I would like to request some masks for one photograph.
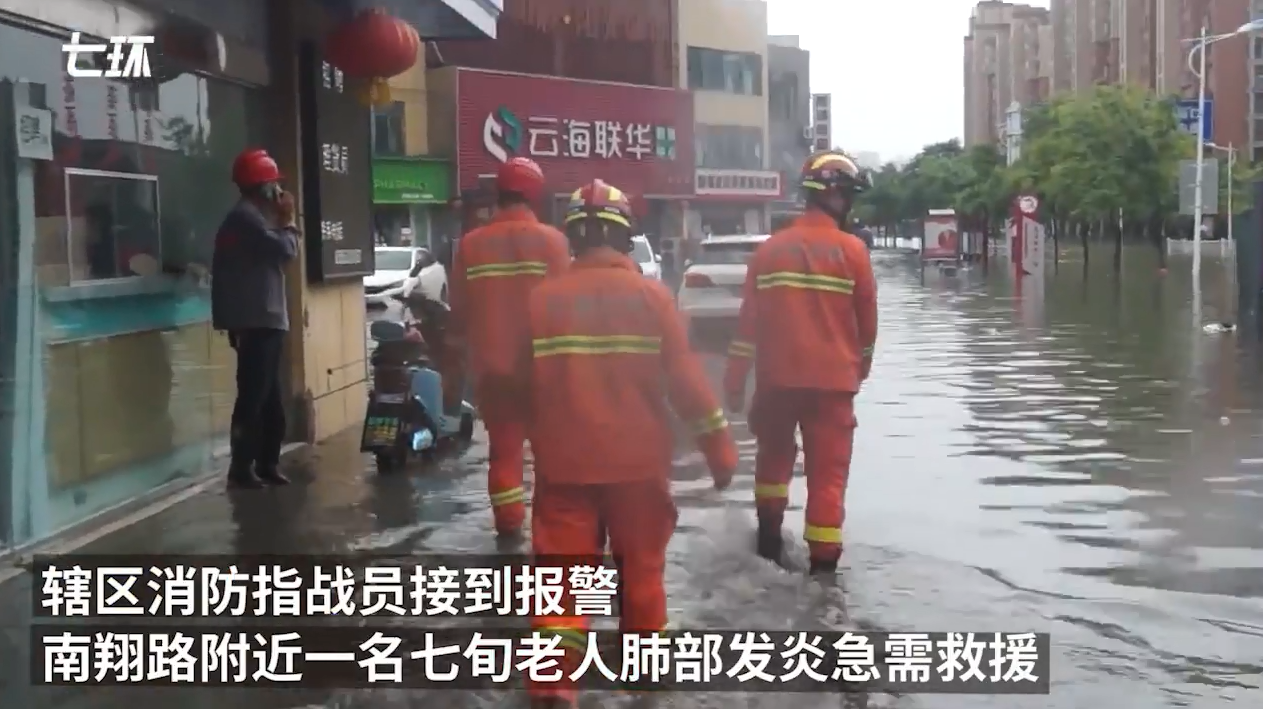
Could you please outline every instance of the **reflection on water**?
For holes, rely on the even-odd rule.
[[[1017,296],[998,268],[987,278],[977,266],[952,276],[921,271],[903,255],[876,253],[881,303],[881,332],[874,375],[860,398],[843,570],[836,582],[823,583],[760,560],[753,554],[752,442],[740,421],[735,422],[746,469],[727,493],[715,493],[695,456],[681,455],[674,478],[681,514],[668,570],[671,620],[676,627],[839,628],[1051,632],[1054,640],[1054,688],[1051,697],[692,695],[659,698],[662,707],[1058,707],[1216,707],[1260,697],[1263,652],[1263,406],[1258,350],[1237,334],[1205,334],[1192,320],[1187,262],[1176,261],[1161,279],[1150,251],[1128,252],[1121,281],[1110,272],[1108,253],[1093,258],[1085,281],[1082,259],[1068,253],[1049,278],[1041,307]],[[478,445],[429,474],[383,478],[368,474],[325,474],[293,491],[293,509],[282,505],[258,531],[220,530],[229,546],[249,548],[368,549],[400,554],[428,551],[494,552],[485,489],[486,446]],[[343,691],[318,702],[326,707],[519,707],[520,693]],[[1216,258],[1205,259],[1203,320],[1232,320],[1230,282]],[[300,705],[298,698],[233,692],[233,704],[254,709]],[[214,535],[214,510],[204,520],[179,518],[187,535]],[[798,479],[787,524],[801,528],[805,489]],[[630,697],[591,696],[586,706],[630,707]],[[190,692],[182,704],[208,707],[224,694]],[[361,461],[352,453],[319,464],[354,471]],[[791,568],[806,565],[801,541],[791,551]]]
[[[978,266],[953,276],[920,271],[905,256],[878,253],[882,329],[873,379],[860,398],[860,423],[848,510],[846,566],[839,584],[821,584],[753,557],[752,482],[748,474],[723,496],[713,492],[695,457],[684,456],[675,485],[683,508],[669,575],[673,621],[678,626],[1015,630],[1034,629],[1054,633],[1056,686],[1051,698],[855,697],[852,706],[963,707],[988,706],[1081,707],[1107,701],[1118,707],[1217,706],[1259,692],[1263,663],[1263,414],[1257,352],[1232,333],[1209,335],[1193,324],[1188,262],[1175,260],[1163,278],[1151,251],[1128,251],[1121,280],[1110,271],[1108,254],[1096,255],[1085,268],[1081,256],[1068,252],[1048,278],[1044,303],[1017,294],[999,267],[987,277]],[[1233,321],[1228,265],[1210,256],[1204,264],[1202,322]],[[693,696],[670,698],[670,706],[838,706],[837,697]],[[481,513],[428,535],[427,547],[479,549],[489,545]],[[423,706],[434,694],[380,692],[342,694],[339,706]],[[463,706],[498,706],[502,698],[470,694],[456,702]],[[800,525],[805,492],[799,478],[789,523]],[[738,423],[744,461],[752,461],[753,443]],[[622,699],[601,698],[599,706],[621,706]]]

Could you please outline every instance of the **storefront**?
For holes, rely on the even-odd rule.
[[[782,198],[782,183],[780,174],[772,171],[726,170],[697,168],[694,175],[696,194],[686,215],[688,222],[688,233],[694,238],[706,235],[762,234],[770,231],[769,208],[773,201]]]
[[[449,205],[452,199],[450,162],[442,159],[419,157],[378,157],[373,160],[373,189],[374,221],[377,229],[378,243],[395,246],[412,245],[433,248],[446,237],[451,224]]]
[[[300,36],[295,18],[315,12],[304,0],[227,0],[205,7],[179,2],[180,15],[102,0],[33,5],[27,0],[0,0],[0,283],[5,283],[0,312],[0,548],[36,541],[162,486],[213,471],[221,464],[235,392],[233,354],[224,337],[210,328],[209,267],[217,225],[238,196],[229,179],[233,158],[246,147],[266,147],[274,153],[309,216],[319,211],[309,200],[321,165],[292,140],[327,104],[301,109],[296,98],[298,43],[319,37],[320,27]],[[331,262],[348,249],[324,249],[305,222],[307,261],[295,263],[289,279],[291,322],[321,322],[321,332],[295,327],[288,346],[287,387],[293,440],[318,440],[352,423],[364,398],[363,374],[331,376],[364,361],[362,288],[357,279],[310,278],[311,257],[327,251]],[[62,48],[73,29],[94,37],[154,35],[151,80],[69,76]],[[362,158],[363,208],[342,210],[326,194],[330,215],[348,214],[347,233],[371,246],[369,160]],[[364,155],[368,152],[367,108],[352,105],[345,110],[364,114]],[[99,69],[101,58],[83,55],[80,66]],[[321,4],[348,9],[349,3],[328,0]]]
[[[530,157],[542,165],[552,199],[542,207],[544,217],[557,223],[571,192],[598,177],[630,194],[640,222],[639,227],[652,241],[679,236],[683,229],[683,201],[693,196],[693,104],[691,94],[682,90],[453,68],[429,73],[430,90],[441,91],[448,86],[459,99],[451,119],[457,158],[457,180],[466,201],[471,193],[486,189],[487,181],[503,161],[517,155]]]

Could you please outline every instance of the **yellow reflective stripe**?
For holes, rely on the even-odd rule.
[[[598,355],[603,354],[658,354],[661,350],[661,337],[627,335],[588,336],[572,335],[535,339],[532,343],[535,358],[541,357],[570,354]]]
[[[691,426],[696,436],[700,436],[704,435],[727,428],[729,424],[725,417],[722,409],[717,409],[709,414],[693,421]]]
[[[479,278],[527,275],[542,276],[547,274],[548,267],[545,262],[537,261],[518,261],[512,262],[490,263],[466,268],[466,279],[471,280]]]
[[[587,652],[588,636],[586,631],[569,627],[559,626],[546,626],[534,630],[541,636],[554,636],[559,637],[561,646],[580,652]]]
[[[789,484],[756,484],[754,491],[756,499],[786,499],[789,495]]]
[[[755,355],[755,348],[754,344],[744,341],[734,340],[731,344],[728,350],[729,355],[735,357],[753,358]]]
[[[756,280],[757,290],[763,290],[778,287],[786,287],[816,290],[846,294],[852,294],[855,287],[855,281],[848,279],[830,276],[782,271],[758,276]]]
[[[804,533],[804,539],[809,542],[828,543],[840,544],[842,541],[842,531],[840,527],[823,527],[811,525],[806,525]]]
[[[873,356],[875,348],[874,346],[867,346],[862,351],[863,356],[868,357]]]
[[[499,506],[525,501],[525,492],[523,486],[514,488],[495,493],[490,493],[490,498],[492,506]]]

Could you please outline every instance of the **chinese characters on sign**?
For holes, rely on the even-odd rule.
[[[534,157],[566,157],[582,159],[597,157],[608,159],[621,158],[640,160],[653,156],[669,160],[675,159],[675,128],[639,123],[624,124],[618,121],[600,120],[593,121],[536,116],[527,118],[527,152]]]
[[[738,195],[761,196],[780,196],[780,173],[757,171],[712,170],[697,170],[695,174],[695,190],[698,195]]]
[[[307,177],[305,195],[311,196],[304,212],[309,277],[317,281],[335,278],[363,276],[373,272],[370,163],[371,117],[370,108],[355,98],[352,79],[323,59],[313,45],[303,45],[303,91],[301,105],[305,120],[315,125],[314,131],[303,131],[303,167]]]
[[[1049,690],[1049,636],[1033,633],[928,633],[784,632],[684,630],[667,634],[620,634],[614,631],[586,632],[578,664],[567,663],[561,635],[546,632],[469,629],[370,628],[339,626],[292,628],[128,628],[108,626],[77,628],[38,626],[32,631],[34,685],[293,685],[322,688],[395,686],[470,689],[493,687],[521,678],[543,684],[567,681],[596,689],[627,688],[626,684],[677,691],[725,691],[1046,694]]]
[[[81,44],[81,32],[72,32],[70,43],[62,45],[62,50],[67,56],[66,72],[69,76],[77,78],[151,78],[151,72],[147,48],[154,43],[154,36],[118,36],[110,38],[109,44]],[[107,52],[107,69],[96,68],[96,56]],[[91,56],[90,67],[80,66],[80,55]]]
[[[52,143],[53,115],[51,111],[18,105],[15,109],[15,120],[17,152],[18,156],[25,159],[40,160],[53,160],[54,156]]]

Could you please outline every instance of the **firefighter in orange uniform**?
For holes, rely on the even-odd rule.
[[[748,422],[757,442],[755,499],[759,525],[758,552],[769,559],[778,560],[782,547],[781,527],[797,451],[795,432],[801,426],[808,493],[805,534],[813,573],[835,571],[841,554],[844,507],[856,422],[852,400],[870,371],[877,330],[876,288],[868,250],[861,239],[843,230],[855,197],[870,185],[868,175],[848,156],[836,150],[814,154],[803,166],[800,185],[807,203],[806,213],[762,244],[750,259],[736,337],[730,348],[724,382],[729,410],[741,411],[745,402],[745,383],[753,364],[756,384]]]
[[[666,549],[678,519],[669,484],[673,447],[670,410],[689,423],[718,490],[728,486],[737,463],[736,449],[719,402],[688,346],[686,333],[669,292],[661,283],[643,277],[632,259],[631,207],[622,191],[598,180],[576,192],[567,210],[565,227],[576,258],[567,273],[534,289],[530,302],[530,350],[523,349],[524,368],[531,383],[531,441],[535,462],[535,485],[532,506],[532,543],[535,556],[598,557],[603,553],[605,534],[620,565],[622,632],[662,632],[667,621],[664,573]],[[566,666],[574,668],[586,649],[584,617],[535,617],[534,629],[557,636],[568,650]],[[570,707],[575,697],[572,684],[532,684],[533,706]]]
[[[516,157],[501,165],[496,180],[498,207],[490,222],[469,232],[456,247],[450,281],[451,321],[449,363],[444,377],[448,410],[458,402],[464,386],[464,366],[473,382],[474,399],[489,434],[489,492],[497,533],[511,539],[520,533],[525,520],[525,492],[523,486],[524,447],[526,438],[524,417],[525,395],[515,374],[518,342],[526,338],[527,301],[530,291],[546,278],[560,273],[570,262],[569,245],[560,230],[540,222],[529,206],[541,196],[545,176],[535,161]]]

